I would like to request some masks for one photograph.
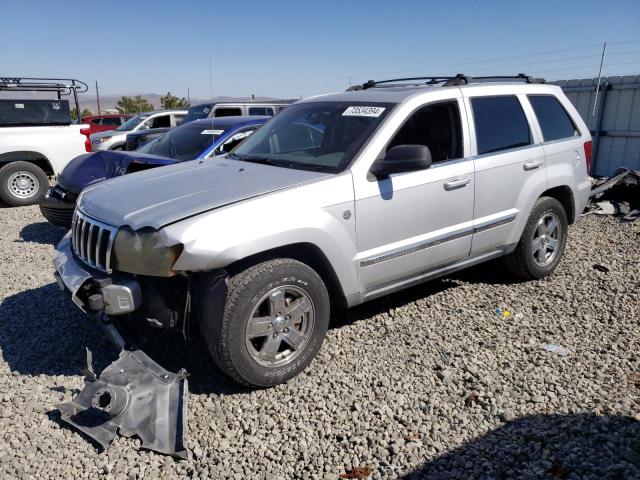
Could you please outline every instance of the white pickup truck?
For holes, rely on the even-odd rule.
[[[47,192],[50,178],[59,175],[65,166],[74,158],[91,150],[89,125],[70,124],[68,101],[60,99],[60,95],[82,93],[87,86],[76,80],[66,81],[51,79],[0,78],[0,90],[13,92],[12,98],[0,100],[0,200],[12,206],[21,206],[39,203]],[[19,100],[14,93],[26,91],[51,92],[58,93],[58,100]],[[76,100],[76,112],[79,107]]]

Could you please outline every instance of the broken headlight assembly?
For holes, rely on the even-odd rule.
[[[114,270],[142,275],[164,277],[174,276],[173,266],[183,250],[183,245],[179,243],[167,246],[159,231],[151,229],[144,229],[135,231],[126,227],[119,229],[114,241],[112,262]]]

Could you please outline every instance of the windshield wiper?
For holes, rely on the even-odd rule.
[[[272,159],[266,157],[252,156],[241,156],[231,152],[228,156],[234,159],[248,162],[274,166],[283,168],[318,171],[333,171],[336,169],[331,166],[288,161],[284,160]]]
[[[284,167],[288,165],[286,165],[281,163],[281,162],[264,157],[252,156],[242,156],[232,153],[228,155],[237,160],[254,163],[276,166]]]

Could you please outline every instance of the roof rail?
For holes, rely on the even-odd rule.
[[[514,76],[501,76],[503,75],[495,76],[487,76],[471,77],[467,77],[470,84],[471,83],[481,83],[485,81],[490,81],[513,80],[523,80],[527,83],[546,83],[546,80],[543,78],[535,78],[531,76],[527,75],[523,73],[519,73],[518,75]]]
[[[76,79],[43,78],[31,77],[16,77],[0,76],[0,91],[4,91],[19,92],[23,91],[40,92],[56,92],[59,101],[63,95],[73,95],[74,98],[78,122],[80,121],[80,112],[78,98],[78,93],[85,93],[89,90],[87,84]]]
[[[545,83],[545,79],[539,78],[534,78],[525,74],[521,73],[514,76],[510,75],[498,76],[489,76],[473,77],[462,74],[458,74],[455,76],[435,76],[413,77],[391,79],[378,81],[370,80],[360,85],[355,85],[346,90],[350,91],[365,90],[376,87],[413,86],[435,85],[450,86],[464,85],[472,83],[480,83],[492,81],[513,80],[520,80],[529,83]]]

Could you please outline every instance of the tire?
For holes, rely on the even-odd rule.
[[[510,254],[505,257],[503,263],[510,272],[521,278],[530,280],[543,278],[552,274],[559,263],[566,247],[568,228],[567,215],[561,203],[553,197],[541,197],[535,203],[516,249]],[[557,223],[557,227],[553,226]]]
[[[320,276],[312,269],[299,261],[291,259],[276,259],[255,265],[229,278],[223,314],[216,314],[215,296],[210,295],[212,278],[196,285],[196,313],[201,323],[201,330],[210,353],[218,367],[227,375],[240,383],[253,387],[268,387],[288,381],[304,370],[311,362],[322,345],[328,327],[330,314],[330,303],[327,290]],[[249,320],[260,316],[259,320]]]
[[[33,163],[22,161],[16,161],[4,165],[0,170],[0,198],[9,205],[14,206],[25,206],[39,203],[44,197],[49,187],[48,176],[42,169]]]

